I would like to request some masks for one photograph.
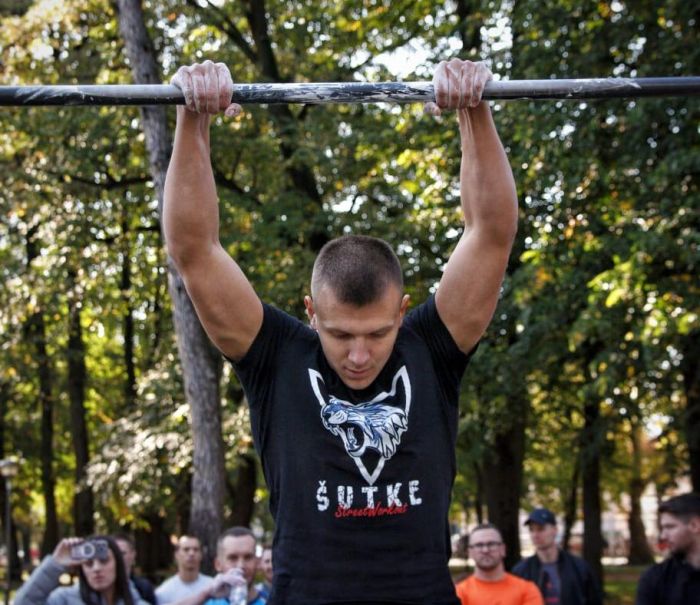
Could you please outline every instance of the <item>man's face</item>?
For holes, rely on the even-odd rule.
[[[202,559],[202,555],[201,544],[197,538],[186,536],[182,536],[179,541],[177,549],[175,553],[175,558],[179,571],[185,571],[190,572],[195,571],[199,571]]]
[[[269,548],[265,548],[263,551],[260,563],[261,568],[265,579],[268,583],[272,582],[273,575],[272,558],[272,550]]]
[[[661,513],[660,520],[660,538],[667,544],[669,549],[672,554],[686,555],[696,543],[700,542],[700,517],[695,516],[690,518],[687,522],[669,513]]]
[[[234,568],[240,568],[249,587],[252,584],[257,568],[257,560],[255,552],[256,543],[254,538],[250,536],[227,536],[219,546],[215,563],[216,570],[220,573],[224,573]]]
[[[528,525],[533,544],[537,550],[545,550],[550,548],[556,544],[557,529],[556,526],[551,524],[541,524],[530,522]]]
[[[325,356],[329,364],[347,386],[355,390],[364,389],[372,383],[381,371],[391,355],[403,317],[408,306],[408,296],[402,296],[398,288],[390,286],[377,301],[360,307],[340,302],[330,288],[325,287],[320,289],[313,301],[309,296],[305,298],[307,313],[312,327],[317,330]]]
[[[476,568],[482,571],[492,571],[502,567],[503,561],[505,557],[505,546],[502,542],[499,532],[493,529],[488,528],[474,531],[470,536],[469,541],[469,553],[474,562]]]
[[[135,556],[136,554],[130,543],[124,540],[118,539],[117,538],[116,542],[121,553],[124,563],[127,576],[130,575],[132,569],[135,563]]]

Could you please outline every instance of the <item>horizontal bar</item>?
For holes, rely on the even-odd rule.
[[[687,77],[565,79],[489,81],[482,96],[486,99],[578,99],[666,96],[687,96],[700,94],[700,77]],[[243,104],[259,103],[264,104],[295,103],[309,104],[332,103],[372,103],[383,102],[404,103],[434,101],[433,83],[426,82],[336,83],[236,84],[232,101]],[[39,85],[35,86],[0,86],[0,106],[38,106],[163,105],[184,104],[184,96],[175,85]]]

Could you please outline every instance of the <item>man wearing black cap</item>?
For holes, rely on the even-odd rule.
[[[521,561],[513,568],[512,573],[536,583],[542,593],[546,605],[603,605],[602,592],[589,565],[582,559],[559,548],[556,543],[557,532],[556,519],[553,513],[545,508],[536,508],[530,514],[525,523],[529,528],[532,541],[536,551],[535,555]]]
[[[668,546],[669,556],[666,560],[647,569],[639,580],[635,605],[696,605],[700,600],[700,493],[692,492],[674,497],[662,503],[659,508],[660,520],[660,538]]]

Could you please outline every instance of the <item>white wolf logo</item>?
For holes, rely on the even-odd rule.
[[[321,406],[321,417],[324,427],[342,440],[347,452],[355,462],[363,477],[372,486],[381,472],[386,461],[392,457],[397,450],[402,434],[408,429],[408,415],[411,399],[411,389],[406,369],[404,365],[395,375],[390,393],[383,392],[370,401],[354,405],[330,395],[327,402],[321,391],[322,377],[316,370],[309,370],[311,385]],[[374,472],[370,474],[362,460],[362,456],[368,449],[376,451],[380,457]],[[403,409],[383,402],[396,398],[398,381],[401,381],[405,392],[405,401]]]

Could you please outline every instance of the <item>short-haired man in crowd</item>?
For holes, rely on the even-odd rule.
[[[182,535],[175,546],[175,559],[177,567],[177,573],[166,580],[155,590],[156,594],[158,605],[165,605],[170,604],[197,593],[210,586],[213,577],[200,573],[200,569],[203,555],[200,540],[194,536]]]
[[[590,567],[584,560],[559,548],[556,542],[557,535],[556,516],[547,508],[536,508],[530,514],[526,522],[536,552],[532,556],[521,561],[511,570],[514,574],[536,583],[544,597],[545,605],[602,605],[603,601],[601,588]]]
[[[535,584],[506,572],[503,563],[506,553],[506,549],[500,532],[497,527],[491,524],[482,524],[474,528],[469,536],[469,553],[475,565],[474,573],[455,586],[462,605],[543,605],[543,599]]]
[[[266,600],[260,593],[254,584],[254,580],[258,564],[256,553],[256,539],[252,531],[248,528],[239,526],[228,529],[221,534],[217,542],[217,553],[214,563],[217,573],[210,586],[197,593],[177,602],[176,605],[227,605],[231,603],[229,596],[235,587],[245,586],[246,594],[245,600],[247,605],[265,605]]]
[[[125,534],[116,534],[113,537],[120,551],[121,551],[127,577],[130,579],[143,599],[153,605],[157,605],[157,602],[153,586],[149,580],[143,577],[137,576],[133,572],[136,562],[136,551],[135,546],[131,538]]]
[[[647,569],[640,578],[637,591],[636,605],[697,605],[700,601],[700,493],[692,492],[674,497],[662,503],[659,508],[660,520],[660,539],[668,546],[669,556],[666,560]]]

